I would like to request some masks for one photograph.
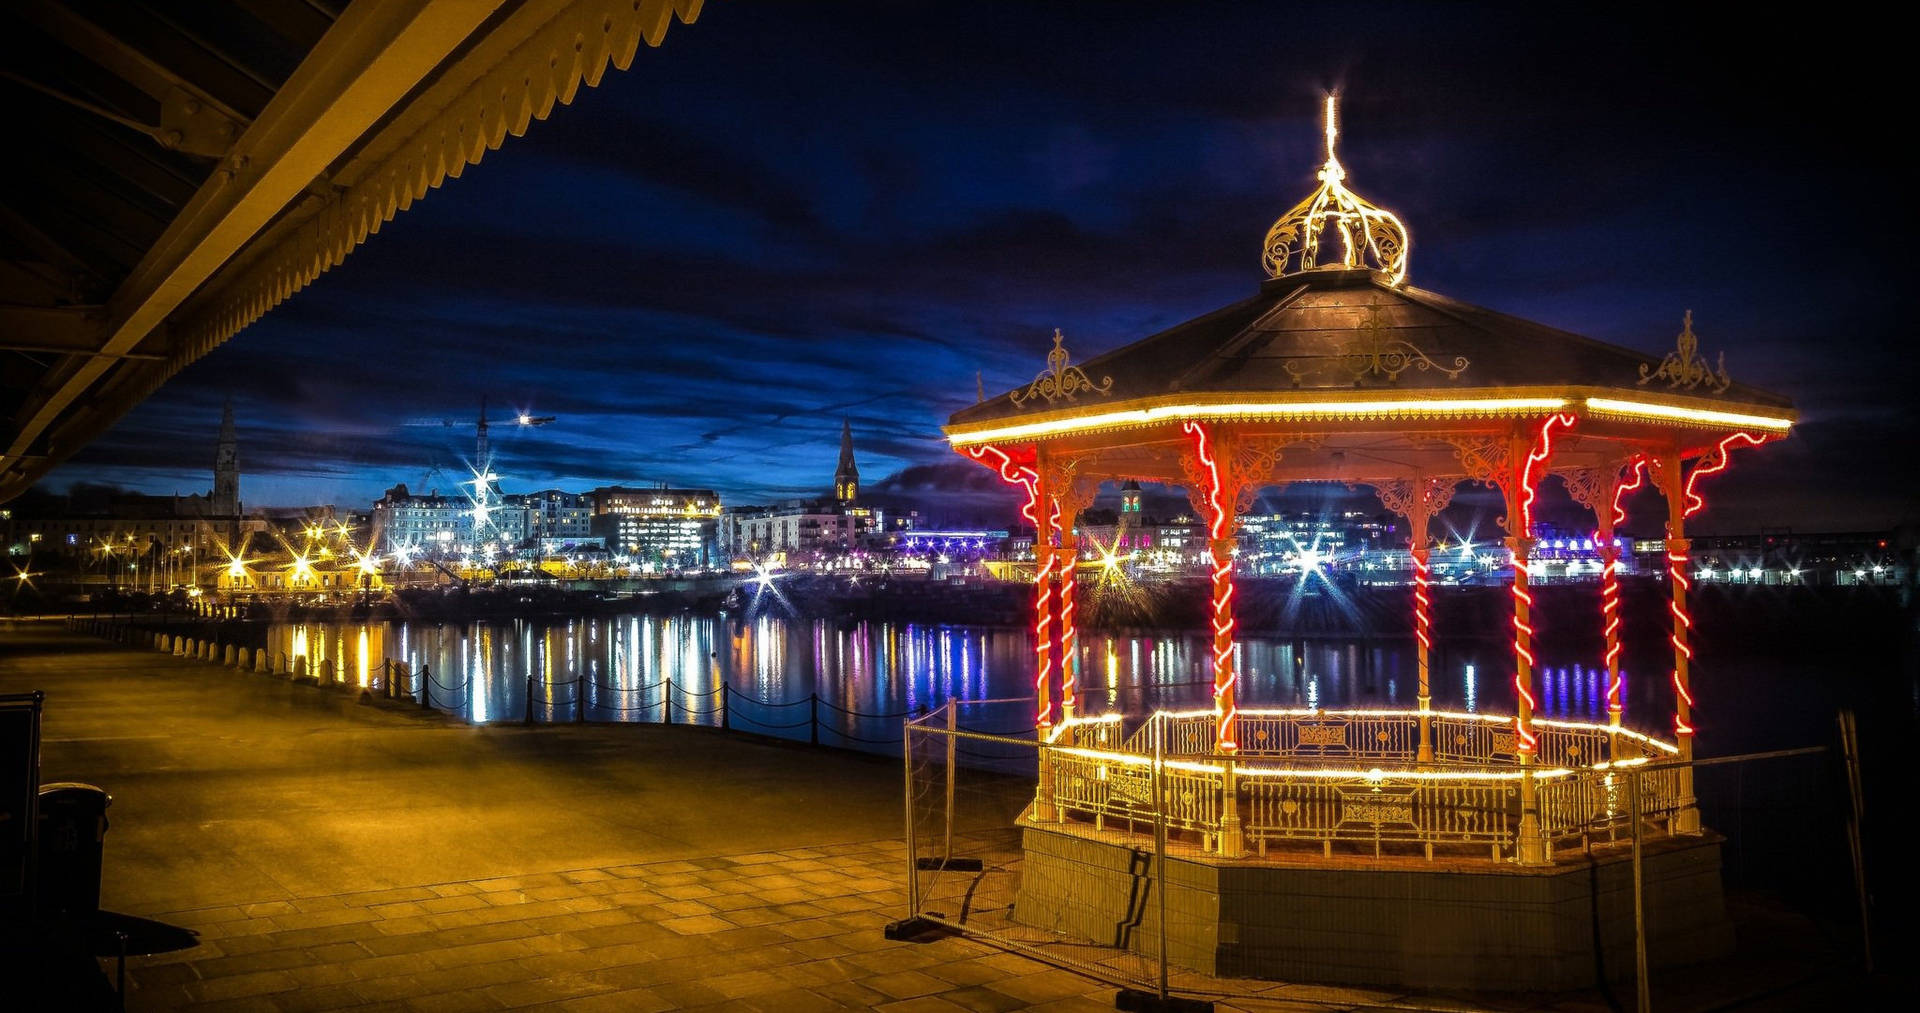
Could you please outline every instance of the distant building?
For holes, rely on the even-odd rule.
[[[592,519],[595,511],[593,494],[567,493],[556,489],[504,498],[526,509],[528,538],[544,542],[583,539],[592,535]]]
[[[773,505],[730,509],[721,516],[719,526],[719,548],[721,556],[730,561],[769,561],[788,564],[819,561],[824,556],[843,554],[874,544],[886,529],[881,512],[858,505],[859,477],[849,423],[843,420],[840,451],[830,498],[814,500],[793,500]]]
[[[591,534],[604,540],[610,553],[671,569],[710,565],[713,559],[717,522],[722,513],[720,498],[713,490],[674,489],[663,486],[650,488],[604,487],[587,494],[592,503]]]
[[[109,568],[119,572],[172,574],[174,583],[190,583],[193,564],[220,558],[223,552],[235,551],[248,533],[266,530],[262,519],[245,517],[240,499],[237,441],[231,401],[224,406],[213,463],[213,486],[207,493],[180,496],[120,495],[90,503],[69,500],[57,506],[17,511],[0,511],[0,523],[9,555],[43,554],[82,560],[105,575]]]
[[[854,455],[850,422],[843,419],[839,460],[836,471],[834,501],[843,506],[853,506],[857,501],[859,489],[859,475]]]
[[[473,503],[466,495],[440,496],[437,489],[425,495],[411,494],[404,483],[391,488],[372,507],[372,529],[380,551],[386,555],[423,553],[436,555],[460,553],[471,543],[473,530]]]
[[[729,510],[721,517],[720,538],[722,552],[728,559],[773,560],[787,563],[816,560],[820,555],[847,552],[865,544],[877,524],[874,510],[816,501],[792,501],[782,504]]]

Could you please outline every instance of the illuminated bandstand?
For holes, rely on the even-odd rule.
[[[1118,821],[1139,825],[1156,740],[1166,758],[1168,821],[1208,862],[1258,864],[1263,856],[1374,863],[1402,856],[1421,864],[1550,871],[1563,853],[1625,838],[1634,817],[1618,772],[1640,766],[1638,817],[1673,840],[1704,839],[1693,795],[1694,708],[1686,521],[1704,509],[1703,489],[1742,450],[1786,436],[1797,417],[1787,398],[1730,381],[1722,361],[1705,358],[1687,314],[1674,351],[1655,364],[1643,354],[1466,304],[1406,284],[1410,247],[1407,224],[1349,190],[1334,150],[1334,103],[1329,97],[1320,186],[1268,230],[1262,256],[1268,277],[1252,297],[1078,364],[1057,332],[1045,369],[1031,383],[955,412],[944,429],[952,446],[1025,494],[1024,516],[1035,526],[1035,722],[1044,745],[1036,799],[1022,823],[1094,842]],[[1235,522],[1261,489],[1303,480],[1366,485],[1409,524],[1415,582],[1411,595],[1419,701],[1413,710],[1269,711],[1240,698],[1235,646]],[[1212,708],[1192,713],[1158,713],[1143,722],[1081,710],[1074,525],[1104,481],[1179,484],[1206,526],[1212,567]],[[1479,482],[1501,492],[1512,577],[1512,714],[1497,717],[1432,710],[1429,680],[1432,615],[1429,523],[1462,482]],[[1535,717],[1533,600],[1528,581],[1534,517],[1549,474],[1593,514],[1603,569],[1599,611],[1588,620],[1603,634],[1608,719],[1603,725]],[[1636,723],[1661,727],[1657,736],[1630,727],[1623,712],[1617,540],[1627,494],[1649,483],[1665,497],[1674,713]]]

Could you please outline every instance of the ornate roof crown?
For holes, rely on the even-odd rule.
[[[1409,232],[1395,214],[1377,207],[1344,186],[1345,171],[1335,155],[1337,96],[1327,95],[1325,111],[1325,131],[1327,159],[1318,175],[1322,185],[1272,225],[1265,238],[1263,262],[1269,276],[1276,278],[1321,266],[1321,235],[1330,226],[1337,231],[1340,242],[1340,266],[1351,268],[1370,266],[1387,274],[1392,284],[1399,285],[1405,278],[1409,244]]]

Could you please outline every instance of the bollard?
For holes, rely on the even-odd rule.
[[[585,670],[584,666],[577,671],[573,695],[574,699],[575,719],[576,724],[585,722],[585,705],[586,701],[584,693],[585,685],[584,674]]]
[[[420,691],[418,695],[418,700],[422,709],[431,709],[431,681],[430,666],[424,664],[418,676]]]
[[[809,725],[810,743],[817,746],[819,742],[819,726],[818,709],[820,700],[817,692],[809,695]]]
[[[308,666],[308,659],[303,655],[292,660],[291,665],[291,673],[295,679],[302,679],[306,677]]]
[[[173,656],[178,657],[183,655],[185,646],[183,637],[175,636],[172,641],[171,652]]]
[[[531,727],[535,722],[533,710],[533,704],[535,681],[534,677],[531,673],[527,676],[526,689],[524,723]]]
[[[321,685],[333,685],[335,681],[335,671],[332,659],[323,659],[318,666],[317,682]]]
[[[723,730],[730,730],[730,717],[729,706],[730,686],[725,682],[721,683],[720,699],[720,725]]]
[[[255,650],[254,663],[254,669],[257,674],[271,674],[271,664],[267,653],[264,648]]]
[[[224,650],[222,660],[222,664],[227,667],[233,667],[235,663],[236,653],[236,648],[232,645],[227,645]]]

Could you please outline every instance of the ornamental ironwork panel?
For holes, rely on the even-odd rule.
[[[1112,377],[1103,377],[1099,383],[1093,382],[1080,366],[1070,365],[1070,353],[1064,348],[1062,331],[1056,327],[1053,337],[1053,347],[1047,356],[1047,368],[1037,375],[1024,394],[1014,392],[1009,396],[1016,406],[1021,406],[1038,396],[1051,404],[1057,400],[1074,401],[1078,394],[1085,392],[1104,396],[1111,392],[1113,384]]]
[[[1465,356],[1453,355],[1451,365],[1433,359],[1423,350],[1404,338],[1393,336],[1382,318],[1383,308],[1376,305],[1367,308],[1367,318],[1358,331],[1360,343],[1356,348],[1342,355],[1319,357],[1307,360],[1310,365],[1300,366],[1292,362],[1283,363],[1282,368],[1299,386],[1307,377],[1327,372],[1341,371],[1349,374],[1356,386],[1371,377],[1391,383],[1409,369],[1440,372],[1450,380],[1456,380],[1471,364]]]
[[[1723,393],[1732,385],[1724,365],[1724,352],[1720,353],[1715,364],[1710,364],[1698,350],[1699,342],[1691,327],[1691,309],[1685,312],[1682,330],[1677,337],[1675,351],[1667,353],[1656,369],[1644,363],[1640,365],[1638,384],[1644,386],[1655,380],[1665,380],[1669,389],[1691,389],[1702,386],[1714,393]]]

